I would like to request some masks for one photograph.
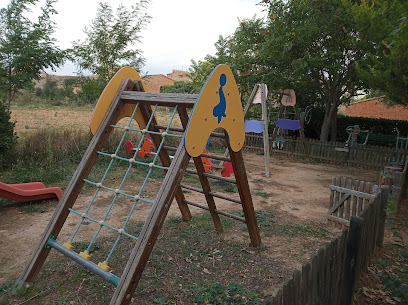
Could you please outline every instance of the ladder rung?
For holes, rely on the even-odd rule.
[[[211,159],[224,161],[231,162],[231,159],[227,157],[210,154],[204,153],[200,155],[203,157],[206,157]]]
[[[176,147],[168,146],[163,145],[162,148],[163,149],[171,151],[177,151],[177,148]]]
[[[169,131],[173,131],[180,132],[184,133],[184,129],[182,128],[174,127],[170,127],[168,128],[167,126],[159,125],[155,125],[155,127],[161,130],[167,130],[167,127]]]
[[[246,223],[245,218],[241,217],[235,215],[220,211],[216,209],[212,211],[214,212],[214,213],[240,221],[244,223]],[[184,199],[183,202],[189,205],[191,205],[209,211],[209,208],[205,206],[198,204],[195,203]]]
[[[234,184],[238,183],[234,180],[230,179],[206,173],[203,173],[203,176],[216,180],[222,181]],[[197,171],[188,169],[186,169],[186,173],[198,175]]]
[[[51,247],[69,258],[73,260],[82,266],[96,274],[105,280],[111,283],[116,286],[119,284],[120,278],[110,272],[105,271],[100,268],[94,263],[83,258],[78,255],[75,251],[66,249],[56,241],[53,239],[51,237],[47,244],[47,247]]]
[[[237,199],[227,197],[216,193],[210,192],[209,191],[209,195],[213,196],[214,197],[222,199],[233,202],[239,204],[241,204],[241,201]],[[194,187],[188,185],[180,184],[180,187],[197,192],[202,193],[200,194],[205,194],[203,190],[198,188]]]

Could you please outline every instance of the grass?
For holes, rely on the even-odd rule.
[[[259,183],[263,184],[267,182],[266,180],[262,179],[257,179],[253,180],[253,183]]]
[[[264,198],[268,198],[274,195],[272,194],[274,193],[265,192],[261,191],[257,191],[253,194],[256,196],[259,196]]]
[[[212,190],[218,191],[226,193],[238,193],[238,189],[236,184],[234,184],[227,182],[216,180],[211,180],[210,182],[210,186]]]
[[[229,239],[216,233],[209,211],[200,215],[194,216],[190,222],[183,221],[181,217],[169,217],[166,221],[144,271],[135,294],[136,304],[261,304],[264,295],[260,291],[271,285],[271,281],[275,281],[274,274],[291,274],[292,270],[285,271],[285,264],[270,259],[266,246],[258,249],[248,248],[248,237],[241,238],[243,232],[240,223],[230,218],[220,217],[225,231],[231,233]],[[0,304],[8,304],[11,300],[15,303],[24,302],[28,300],[30,304],[44,304],[46,299],[49,304],[67,304],[81,302],[91,304],[108,304],[114,288],[95,275],[60,255],[46,262],[34,289],[23,290],[16,296],[11,296],[12,281],[0,286]],[[256,211],[258,223],[262,234],[273,234],[277,236],[311,236],[322,237],[322,234],[313,235],[312,224],[308,232],[304,232],[307,226],[297,227],[281,222],[275,210]],[[110,264],[114,273],[120,275],[135,244],[122,237],[113,255]],[[114,242],[116,237],[105,237],[95,242],[92,251],[92,262],[104,261]],[[143,222],[133,222],[128,225],[127,232],[137,236],[142,228]],[[74,242],[75,251],[82,251],[87,248],[88,242]],[[243,213],[235,213],[241,217]]]
[[[323,239],[328,239],[330,235],[329,231],[322,227],[311,223],[307,224],[298,224],[287,222],[281,222],[275,210],[262,210],[260,211],[256,211],[256,215],[258,226],[260,231],[264,233],[266,237],[270,237],[278,235],[283,235],[292,238],[297,236],[306,237],[311,237]],[[244,216],[243,212],[237,212],[236,215],[242,217]],[[246,230],[246,226],[242,225],[242,230]]]
[[[49,211],[41,205],[32,204],[31,201],[28,205],[24,205],[22,209],[22,213],[24,214],[39,213],[45,213]]]

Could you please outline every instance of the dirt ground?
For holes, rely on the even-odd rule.
[[[278,211],[281,216],[296,223],[313,223],[326,226],[326,214],[328,206],[329,192],[328,187],[333,176],[345,176],[349,178],[373,182],[378,181],[378,173],[361,169],[345,168],[339,166],[323,164],[311,164],[294,162],[286,158],[271,157],[271,178],[265,178],[263,170],[263,156],[245,153],[245,163],[255,208],[257,210],[273,209]],[[0,269],[0,284],[21,275],[26,262],[46,227],[56,207],[56,201],[39,202],[48,212],[24,214],[19,203],[11,204],[0,211],[0,266],[8,266]],[[112,225],[117,225],[124,222],[129,212],[129,206],[124,204],[116,205],[106,222]],[[62,242],[68,240],[79,221],[79,217],[71,213],[58,239]],[[100,200],[93,208],[93,217],[100,220],[106,211],[106,203],[109,199],[107,191],[98,193]],[[74,207],[76,211],[84,211],[94,193],[90,190],[80,195]],[[77,239],[89,240],[94,235],[97,226],[88,225],[82,226]],[[150,209],[149,205],[141,204],[135,213],[133,220],[138,221],[144,221]],[[221,199],[216,199],[217,209],[224,211],[238,211],[237,205],[229,203]],[[205,204],[204,195],[192,193],[185,194],[188,200],[198,203]],[[174,201],[169,213],[172,216],[179,216],[179,210]],[[191,207],[192,213],[202,213],[200,209]],[[277,241],[269,241],[264,238],[263,243],[267,245]],[[102,235],[109,235],[108,230],[102,230]],[[232,197],[239,197],[235,193]],[[326,227],[330,230],[337,229]],[[267,197],[261,195],[267,193]],[[279,248],[275,252],[279,254]]]

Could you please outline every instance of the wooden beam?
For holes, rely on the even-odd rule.
[[[327,214],[329,215],[331,214],[341,206],[351,195],[352,194],[344,194],[329,210]]]
[[[264,152],[265,174],[266,177],[270,177],[270,157],[269,136],[269,132],[268,113],[266,95],[266,87],[265,83],[260,85],[261,93],[261,107],[262,111],[263,131]]]
[[[334,185],[330,185],[330,189],[336,191],[343,193],[345,193],[359,197],[370,200],[372,200],[374,199],[376,195],[366,193],[349,189]]]
[[[135,104],[139,102],[146,104],[152,105],[156,104],[160,106],[172,107],[179,106],[184,107],[193,108],[198,97],[198,94],[190,94],[168,93],[155,93],[143,92],[125,91],[120,96],[121,100],[126,101],[126,103]]]
[[[256,247],[261,245],[261,239],[258,226],[257,221],[247,177],[244,162],[242,155],[242,150],[235,152],[231,149],[230,145],[228,143],[229,152],[239,193],[247,226],[252,246]]]
[[[327,215],[327,217],[329,220],[337,222],[346,226],[350,226],[349,225],[350,222],[347,220],[331,215]]]

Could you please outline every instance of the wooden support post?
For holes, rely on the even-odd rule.
[[[385,227],[387,215],[386,208],[388,204],[389,190],[389,186],[383,186],[385,185],[381,186],[381,197],[380,210],[380,214],[378,228],[376,244],[379,248],[383,246]]]
[[[392,189],[391,193],[392,195],[392,200],[394,201],[395,213],[397,213],[398,206],[399,202],[401,199],[401,190],[403,174],[402,172],[395,172],[394,175],[393,183],[391,187]]]
[[[269,132],[268,115],[266,99],[266,87],[265,83],[260,85],[261,93],[261,102],[262,112],[263,130],[264,152],[265,171],[265,175],[266,177],[270,177],[270,158],[269,137]]]
[[[246,114],[255,97],[257,91],[259,86],[259,84],[256,84],[253,89],[249,98],[243,110],[243,116],[245,117]]]
[[[363,223],[364,219],[360,217],[352,216],[350,220],[349,235],[348,235],[346,255],[345,258],[343,281],[343,305],[351,305],[353,300],[354,291],[355,285],[357,278],[358,266],[358,257],[361,239],[361,235],[363,227]]]
[[[110,305],[126,305],[130,303],[143,271],[152,251],[174,197],[174,195],[180,183],[190,159],[190,157],[185,150],[183,141],[181,142],[176,153],[165,178],[156,197],[156,201],[151,210],[129,259],[116,290],[111,300]]]
[[[188,205],[183,202],[185,198],[180,186],[176,186],[175,197],[182,216],[183,220],[190,221],[192,216]],[[162,147],[159,153],[159,157],[161,162],[164,167],[169,167],[171,163],[170,157],[167,151]],[[147,123],[152,114],[151,107],[145,104],[139,105],[144,120]],[[157,134],[150,134],[154,145],[157,150],[162,140],[162,136]],[[157,127],[157,120],[153,116],[149,130],[157,132],[161,131]]]
[[[304,123],[301,124],[301,128],[299,131],[299,136],[303,144],[304,150],[305,155],[306,159],[309,159],[310,155],[309,151],[309,147],[308,147],[304,133]],[[298,120],[300,120],[300,112],[298,107],[296,103],[294,106],[296,118]]]
[[[27,265],[20,279],[17,280],[16,286],[17,290],[34,282],[44,263],[48,255],[50,250],[45,248],[50,236],[58,236],[63,225],[69,214],[69,210],[75,202],[81,190],[84,183],[84,179],[88,176],[94,165],[98,157],[98,152],[107,140],[112,130],[111,125],[115,124],[124,104],[120,102],[120,97],[123,91],[128,90],[132,90],[135,86],[133,82],[126,78],[122,83],[114,98],[101,123],[98,130],[92,140],[71,180],[66,189],[63,196],[56,209],[41,239]]]
[[[234,152],[228,144],[229,152],[239,193],[248,230],[251,242],[251,245],[256,247],[261,245],[261,239],[254,209],[250,190],[246,173],[244,162],[242,155],[242,151]]]
[[[276,140],[276,138],[278,135],[279,128],[278,128],[275,126],[272,136],[272,142]],[[284,106],[282,104],[279,109],[278,115],[277,118],[282,118],[284,110]]]

